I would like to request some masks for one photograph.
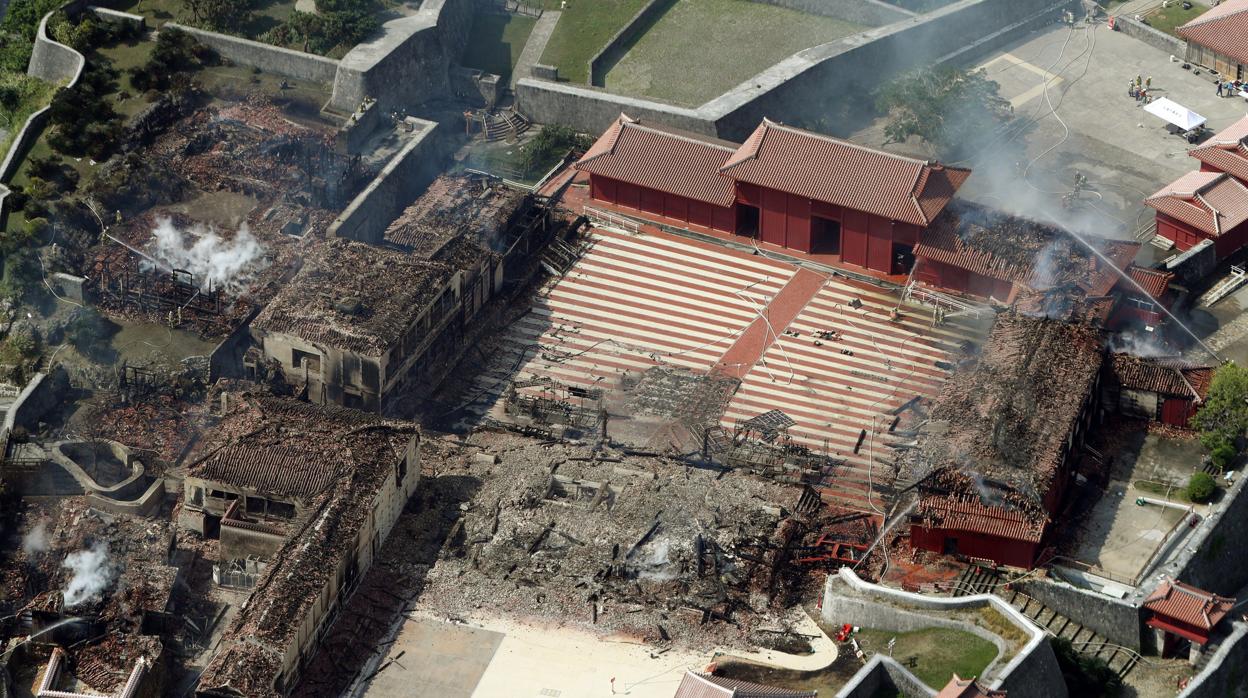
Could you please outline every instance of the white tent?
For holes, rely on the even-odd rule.
[[[1171,100],[1163,97],[1156,100],[1145,106],[1146,111],[1184,130],[1189,130],[1201,126],[1206,122],[1206,118]]]

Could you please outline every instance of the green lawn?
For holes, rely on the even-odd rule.
[[[562,14],[541,58],[541,63],[556,66],[559,70],[560,78],[573,82],[584,83],[588,82],[588,62],[645,4],[647,0],[574,0]],[[559,1],[546,0],[546,9],[558,9]]]
[[[720,95],[794,53],[860,31],[865,27],[838,20],[745,0],[680,0],[648,31],[606,75],[606,87],[616,93],[654,98],[688,106],[697,106]]]
[[[57,86],[27,75],[6,73],[0,75],[0,87],[15,89],[19,99],[13,108],[0,107],[0,128],[4,129],[5,134],[0,145],[0,161],[4,158],[18,133],[31,114],[49,104]]]
[[[508,81],[519,59],[521,53],[536,22],[535,18],[520,15],[484,13],[476,15],[461,62],[468,67],[499,75],[504,83]]]
[[[1184,10],[1181,4],[1175,4],[1170,7],[1160,9],[1154,13],[1146,16],[1147,23],[1154,28],[1171,35],[1176,35],[1176,28],[1187,23],[1206,12],[1209,8],[1199,4],[1193,4],[1192,10]]]
[[[946,685],[953,673],[963,677],[979,676],[997,656],[997,647],[990,642],[967,632],[943,628],[928,628],[921,630],[903,633],[869,629],[863,629],[854,635],[866,653],[888,653],[887,644],[890,638],[897,638],[892,657],[905,666],[927,685],[938,690]]]

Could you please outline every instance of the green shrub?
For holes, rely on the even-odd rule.
[[[1201,503],[1207,502],[1212,496],[1216,489],[1216,481],[1209,474],[1202,472],[1197,472],[1192,475],[1187,486],[1187,495],[1190,500],[1194,502]]]
[[[1069,640],[1061,638],[1052,638],[1050,642],[1070,696],[1078,696],[1082,698],[1108,698],[1119,695],[1122,687],[1121,680],[1113,669],[1103,660],[1083,655],[1076,651]]]
[[[1211,460],[1219,469],[1225,469],[1233,461],[1237,454],[1235,447],[1227,443],[1223,443],[1216,446],[1211,452]]]

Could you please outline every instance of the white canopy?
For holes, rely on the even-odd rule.
[[[1189,130],[1201,126],[1206,122],[1206,118],[1171,100],[1163,97],[1152,102],[1144,107],[1146,111],[1184,130]]]

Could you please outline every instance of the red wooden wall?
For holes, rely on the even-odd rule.
[[[601,176],[590,174],[590,189],[592,198],[626,208],[632,209],[677,222],[688,223],[725,232],[734,232],[736,220],[735,210],[643,187]]]
[[[981,275],[928,258],[919,257],[916,261],[915,278],[930,285],[983,298],[993,297],[1002,301],[1009,299],[1013,286],[1010,282]]]
[[[1210,236],[1188,224],[1160,213],[1156,217],[1158,234],[1174,242],[1180,251],[1185,251]],[[1218,259],[1224,259],[1233,254],[1248,244],[1248,221],[1214,238],[1215,251]]]
[[[910,542],[913,547],[938,553],[944,553],[947,539],[956,540],[956,550],[959,555],[989,559],[999,563],[1029,569],[1034,566],[1040,545],[1023,541],[973,532],[938,528],[926,528],[915,523],[910,529]]]

